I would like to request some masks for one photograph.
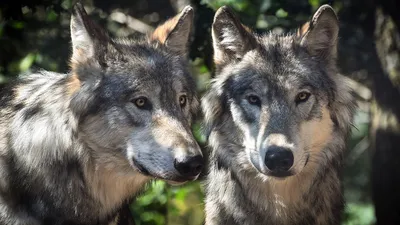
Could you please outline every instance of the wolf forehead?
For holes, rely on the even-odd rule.
[[[181,56],[167,52],[160,47],[154,46],[150,44],[136,43],[132,43],[128,40],[116,40],[107,52],[98,54],[102,54],[100,62],[101,68],[98,68],[97,62],[93,64],[89,62],[78,63],[74,66],[76,74],[81,76],[86,74],[91,75],[101,75],[105,79],[109,81],[119,82],[125,82],[125,86],[130,85],[137,86],[147,82],[154,82],[166,85],[172,83],[184,83],[181,85],[192,85],[192,78],[186,60]],[[92,74],[97,72],[99,74]]]
[[[323,64],[324,63],[309,55],[306,49],[299,44],[295,37],[291,36],[284,36],[273,34],[268,34],[257,38],[257,47],[246,53],[239,63],[229,65],[224,67],[221,71],[221,76],[225,78],[225,84],[227,87],[227,91],[233,91],[240,93],[248,88],[252,88],[258,90],[272,91],[277,90],[298,90],[304,88],[312,89],[318,91],[334,89],[335,87],[334,83],[329,72]]]
[[[144,75],[149,74],[152,72],[159,72],[159,76],[163,77],[169,75],[169,76],[174,75],[183,76],[187,75],[187,63],[185,58],[179,55],[168,52],[163,46],[158,46],[155,44],[150,44],[143,42],[137,42],[136,44],[134,40],[113,40],[113,45],[104,55],[103,66],[107,72],[121,73],[134,72],[140,72]]]

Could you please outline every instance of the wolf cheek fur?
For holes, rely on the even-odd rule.
[[[117,211],[134,196],[152,178],[181,182],[196,179],[202,167],[202,153],[191,132],[190,128],[199,104],[195,92],[195,83],[189,72],[186,54],[193,16],[193,8],[187,7],[170,21],[160,26],[151,36],[139,40],[111,39],[105,32],[89,19],[82,6],[77,5],[71,20],[71,34],[73,50],[70,75],[43,71],[23,77],[10,87],[1,100],[0,117],[0,224],[14,225],[37,224],[104,224],[113,221]]]
[[[324,4],[314,15],[311,21],[302,27],[297,34],[283,36],[274,34],[260,35],[254,34],[242,24],[229,8],[225,7],[220,8],[215,15],[212,31],[216,76],[209,90],[201,102],[205,117],[205,128],[210,148],[209,171],[206,182],[206,225],[234,224],[247,225],[263,224],[288,225],[318,224],[322,225],[339,224],[343,205],[340,178],[340,171],[345,144],[355,107],[352,91],[346,84],[346,79],[336,74],[336,62],[337,40],[339,28],[336,14],[330,6]]]

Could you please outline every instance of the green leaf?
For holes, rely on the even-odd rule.
[[[202,65],[199,70],[199,72],[203,74],[204,73],[209,73],[209,71],[207,67],[208,66]]]
[[[71,0],[65,0],[63,1],[62,1],[61,5],[64,9],[69,10],[67,9],[71,9],[73,4]]]
[[[47,16],[46,20],[50,22],[56,21],[58,17],[58,15],[54,10],[50,10],[47,14]]]
[[[13,27],[15,29],[23,29],[25,25],[25,23],[21,21],[13,21],[10,23],[11,27]]]
[[[204,143],[206,142],[206,138],[203,134],[201,128],[201,124],[199,123],[195,123],[194,125],[193,123],[192,129],[195,139],[200,143]]]
[[[6,77],[2,74],[0,74],[0,84],[3,84],[7,82],[8,81],[7,77]]]
[[[287,12],[283,9],[281,8],[276,11],[276,16],[279,18],[286,18],[288,16],[288,12]]]
[[[314,12],[319,6],[320,4],[320,1],[318,0],[308,0],[309,3],[312,7]]]
[[[260,8],[260,12],[265,12],[269,9],[270,9],[272,4],[271,1],[272,0],[264,0],[261,5]]]
[[[202,0],[201,3],[202,4],[207,5],[215,10],[222,6],[227,5],[238,11],[245,11],[249,6],[249,2],[246,0]]]
[[[375,220],[374,208],[372,204],[348,203],[346,208],[345,215],[348,219],[343,222],[343,225],[367,225],[374,224]]]
[[[181,201],[183,202],[185,199],[188,193],[188,192],[187,188],[183,188],[179,189],[175,196],[176,200]]]
[[[24,72],[28,70],[32,65],[35,60],[35,55],[34,53],[30,53],[24,57],[20,62],[19,64],[19,68],[20,72]]]

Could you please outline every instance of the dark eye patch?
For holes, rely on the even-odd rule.
[[[224,88],[226,93],[228,93],[228,97],[231,98],[235,99],[249,91],[255,91],[253,88],[252,84],[254,81],[254,77],[250,77],[243,75],[245,76],[235,77],[233,76],[229,78],[228,79],[225,83]]]

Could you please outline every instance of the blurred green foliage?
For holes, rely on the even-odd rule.
[[[203,205],[202,200],[204,197],[199,182],[191,182],[181,186],[169,186],[165,181],[153,181],[149,186],[145,193],[139,197],[131,207],[132,214],[134,215],[135,220],[135,224],[139,225],[148,224],[192,224],[190,225],[202,224],[204,220]]]
[[[68,72],[68,59],[70,54],[69,37],[69,11],[73,4],[72,0],[27,0],[15,5],[0,2],[0,86],[19,74],[26,73],[37,68],[61,72]],[[199,17],[196,21],[196,26],[208,32],[197,33],[191,51],[191,59],[193,71],[196,76],[199,93],[204,92],[212,75],[211,54],[212,54],[209,29],[214,11],[223,5],[229,5],[238,13],[244,23],[258,32],[269,30],[276,32],[281,32],[293,29],[304,23],[321,4],[328,3],[323,0],[310,0],[306,1],[284,0],[201,0],[192,2],[197,8]],[[182,186],[171,186],[162,181],[153,181],[145,191],[131,206],[131,210],[137,225],[159,225],[163,224],[184,225],[199,225],[204,223],[204,208],[202,187],[199,182],[191,182]],[[370,156],[367,150],[370,118],[368,112],[359,109],[355,119],[353,133],[349,141],[349,150],[345,160],[346,165],[344,176],[345,197],[348,203],[344,214],[345,220],[343,225],[363,225],[374,224],[374,211],[370,196]],[[176,6],[170,6],[169,11],[165,9],[165,5],[176,1],[166,1],[157,8],[155,1],[137,0],[132,3],[124,0],[114,0],[112,4],[107,0],[85,1],[89,7],[91,16],[116,36],[133,36],[137,34],[125,25],[111,19],[110,15],[114,10],[118,10],[153,26],[176,13],[173,9]],[[196,138],[203,144],[205,140],[200,131],[200,124],[195,124],[193,128]],[[339,1],[332,5],[338,10],[345,6]]]

